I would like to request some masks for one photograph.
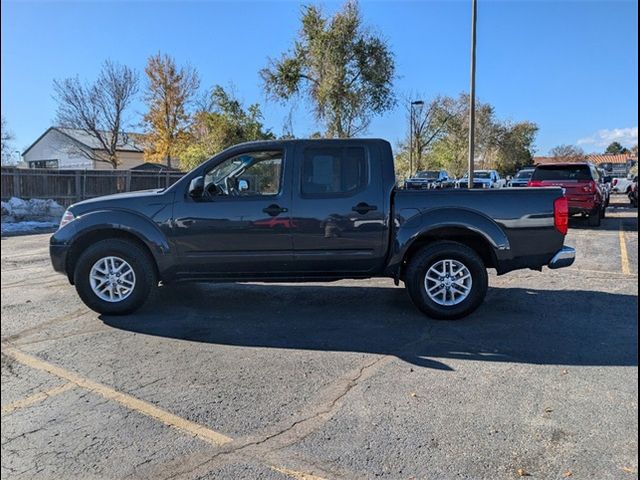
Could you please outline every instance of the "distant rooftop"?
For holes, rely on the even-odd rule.
[[[24,150],[23,155],[25,154],[35,145],[48,133],[53,130],[62,134],[74,141],[92,150],[103,150],[103,147],[97,138],[86,131],[81,129],[75,129],[55,126],[49,128],[28,147]],[[136,152],[143,153],[142,141],[144,137],[144,134],[129,132],[121,132],[118,136],[118,140],[117,151],[128,152]],[[108,143],[111,136],[109,132],[101,132]]]
[[[630,153],[626,154],[588,154],[584,160],[578,160],[583,161],[590,162],[597,165],[608,163],[613,164],[625,164],[629,161],[637,161],[637,157]],[[571,162],[571,160],[561,158],[546,156],[533,157],[533,163],[537,165],[541,165],[553,163]]]
[[[97,138],[86,131],[81,129],[75,129],[59,127],[52,127],[55,129],[71,137],[81,143],[92,149],[101,149],[103,148]],[[140,134],[126,132],[122,132],[118,137],[117,149],[121,151],[126,151],[143,152],[143,148],[139,145],[142,135]],[[108,143],[111,136],[110,132],[103,132],[102,133]]]

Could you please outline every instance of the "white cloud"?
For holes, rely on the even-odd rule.
[[[624,146],[630,147],[638,143],[638,126],[634,127],[609,129],[602,129],[587,137],[577,140],[577,145],[587,145],[597,147],[606,147],[615,140]]]

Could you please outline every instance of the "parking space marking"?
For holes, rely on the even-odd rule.
[[[270,466],[271,469],[287,476],[296,480],[326,480],[322,477],[316,476],[311,474],[289,469],[282,467]]]
[[[622,222],[620,223],[619,236],[621,256],[622,273],[626,275],[630,275],[631,273],[627,249],[626,244],[624,228]]]
[[[28,407],[46,400],[54,396],[64,393],[77,387],[77,385],[73,383],[66,383],[62,385],[45,391],[39,392],[23,399],[12,402],[2,406],[1,411],[2,416],[6,415],[20,409]]]
[[[147,402],[104,385],[82,377],[65,369],[52,364],[14,348],[3,345],[3,352],[17,361],[32,368],[49,373],[96,394],[119,403],[127,408],[157,420],[166,425],[177,429],[215,445],[222,445],[233,441],[230,437],[173,414]]]
[[[152,418],[195,437],[218,446],[233,442],[232,438],[203,426],[173,414],[142,400],[76,374],[63,368],[40,359],[11,346],[3,344],[2,352],[25,365],[61,378],[68,382],[63,385],[44,392],[41,392],[2,407],[2,415],[39,402],[77,387],[80,387],[110,400],[116,401],[127,408]],[[326,480],[322,477],[283,467],[267,464],[266,465],[273,470],[296,480]]]

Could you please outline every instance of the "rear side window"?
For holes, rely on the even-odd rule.
[[[591,171],[588,165],[548,165],[537,167],[532,177],[532,181],[587,181],[592,180]]]
[[[368,161],[364,148],[358,147],[347,147],[343,148],[310,148],[305,151],[302,164],[301,179],[301,194],[308,196],[337,196],[353,194],[367,186],[368,180]]]

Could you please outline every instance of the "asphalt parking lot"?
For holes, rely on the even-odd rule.
[[[566,243],[578,249],[576,265],[559,271],[523,271],[492,278],[486,303],[468,319],[455,322],[430,321],[415,310],[403,288],[386,279],[297,285],[288,284],[186,285],[162,289],[157,301],[130,317],[102,317],[85,308],[65,278],[51,271],[48,255],[48,235],[2,238],[2,478],[128,478],[179,479],[248,478],[274,479],[429,478],[509,479],[518,477],[611,479],[638,478],[638,361],[637,350],[638,238],[637,211],[614,205],[599,229],[589,228],[580,218],[573,221]]]

